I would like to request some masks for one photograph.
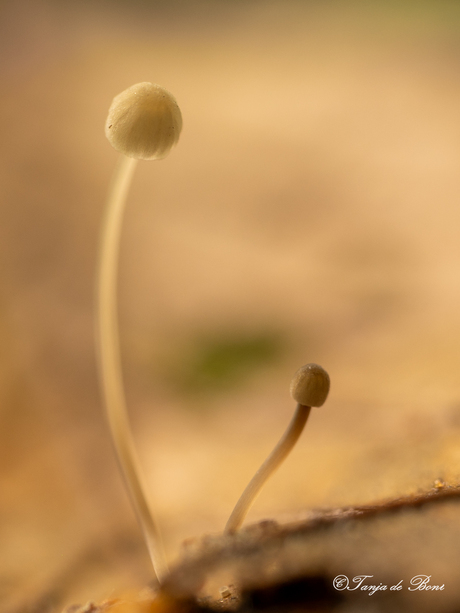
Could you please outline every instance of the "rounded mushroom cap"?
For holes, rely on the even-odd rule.
[[[290,391],[291,395],[295,401],[304,406],[314,407],[318,407],[323,405],[328,395],[330,387],[330,379],[328,373],[320,366],[312,362],[301,367],[295,374],[291,382]]]
[[[133,85],[114,98],[110,107],[105,127],[105,134],[112,146],[117,150],[129,157],[147,160],[164,158],[178,141],[182,125],[182,118],[180,110],[174,97],[166,90],[158,85],[147,82],[143,82]]]

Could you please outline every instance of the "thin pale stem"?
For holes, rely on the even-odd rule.
[[[127,194],[136,165],[137,160],[122,155],[114,176],[107,202],[101,238],[98,272],[97,304],[97,334],[101,382],[108,419],[118,459],[130,496],[144,535],[156,575],[160,583],[168,572],[167,565],[158,528],[148,505],[141,479],[131,431],[127,415],[123,386],[117,318],[117,278],[119,245],[123,216]]]
[[[257,471],[252,479],[247,486],[237,503],[225,527],[225,532],[229,533],[238,530],[259,492],[267,480],[276,470],[281,464],[293,448],[301,434],[307,421],[311,408],[298,404],[294,415],[287,429],[271,453]]]

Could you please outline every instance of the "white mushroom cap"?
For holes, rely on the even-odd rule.
[[[110,107],[105,127],[105,134],[112,146],[117,150],[129,157],[147,160],[164,158],[178,141],[182,126],[182,118],[180,110],[174,97],[166,90],[158,85],[147,82],[142,82],[130,87],[115,97]]]
[[[290,391],[291,395],[295,401],[304,406],[314,407],[318,407],[323,405],[328,395],[330,387],[330,379],[328,373],[320,366],[312,362],[301,367],[295,374],[291,382]]]

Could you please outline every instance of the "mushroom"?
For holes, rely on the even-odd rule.
[[[159,530],[147,501],[139,469],[126,409],[122,378],[117,320],[116,296],[119,242],[126,199],[135,167],[138,159],[148,160],[164,158],[178,141],[182,125],[181,113],[176,101],[170,93],[158,85],[144,82],[132,86],[114,98],[110,108],[105,128],[105,133],[112,146],[122,154],[109,193],[102,229],[98,267],[97,312],[97,341],[101,383],[109,425],[118,459],[130,497],[143,531],[156,576],[161,584],[168,570]]]
[[[259,468],[239,499],[230,516],[225,528],[225,533],[232,533],[239,529],[255,499],[266,481],[276,470],[288,455],[296,443],[302,432],[309,416],[312,407],[319,407],[323,405],[327,397],[330,386],[329,374],[320,366],[313,363],[309,363],[298,370],[293,377],[290,388],[291,396],[298,403],[293,417],[287,429],[271,453]]]

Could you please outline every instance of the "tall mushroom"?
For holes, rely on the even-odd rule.
[[[102,229],[98,270],[97,311],[97,340],[101,382],[110,429],[121,469],[135,510],[142,528],[156,576],[161,584],[168,570],[159,530],[145,495],[128,419],[123,387],[117,318],[117,278],[119,245],[125,202],[137,160],[163,159],[178,140],[183,125],[180,110],[173,96],[159,85],[143,82],[132,86],[115,97],[109,110],[105,128],[105,133],[112,146],[122,154],[109,193]]]

